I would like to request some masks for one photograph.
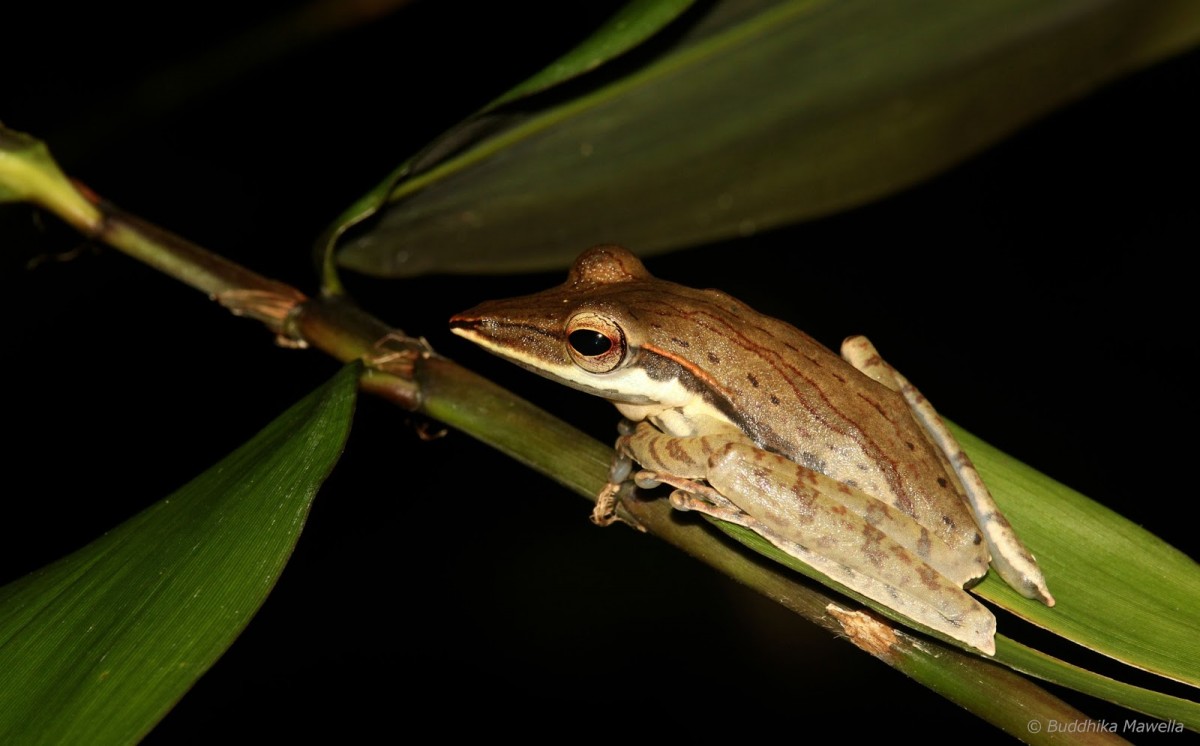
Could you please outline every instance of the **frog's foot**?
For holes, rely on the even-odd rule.
[[[626,512],[624,515],[618,512],[621,505],[621,489],[623,484],[629,480],[633,465],[632,459],[622,451],[622,440],[628,436],[623,434],[618,440],[616,453],[610,466],[609,479],[596,498],[596,503],[591,515],[591,521],[598,526],[605,527],[617,521],[623,522],[640,531],[645,532],[646,528]]]
[[[842,356],[860,371],[903,396],[914,418],[922,427],[957,475],[970,508],[987,543],[993,567],[1006,582],[1025,597],[1039,600],[1048,606],[1054,606],[1055,600],[1035,559],[1017,535],[999,508],[972,462],[931,404],[912,383],[885,361],[866,337],[858,336],[846,339],[841,347]]]
[[[617,509],[620,503],[619,492],[620,484],[607,483],[597,496],[596,501],[591,517],[591,521],[598,526],[605,527],[618,520]]]
[[[591,516],[592,523],[602,527],[606,527],[616,522],[621,522],[643,533],[647,532],[647,528],[638,521],[627,509],[623,510],[622,497],[622,485],[610,485],[605,487],[597,497],[597,501]]]
[[[702,513],[718,520],[748,527],[747,522],[751,520],[749,516],[729,501],[718,495],[718,501],[714,502],[710,497],[701,498],[694,492],[681,489],[677,489],[669,496],[672,507],[683,512],[692,511]]]
[[[710,507],[723,511],[743,513],[734,503],[709,485],[695,480],[647,471],[639,471],[634,478],[639,487],[656,486],[667,484],[676,488],[670,496],[671,506],[681,511],[695,511],[717,516],[711,512]]]
[[[434,352],[425,338],[412,338],[395,331],[390,331],[375,342],[371,350],[362,356],[367,367],[408,379],[412,378],[416,361],[422,358],[428,358]]]
[[[641,470],[633,474],[632,478],[636,486],[641,489],[650,490],[659,487],[663,482],[658,473],[647,470]]]

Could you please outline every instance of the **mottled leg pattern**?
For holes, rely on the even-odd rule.
[[[635,477],[640,486],[655,486],[666,484],[676,488],[671,494],[669,498],[673,508],[684,512],[693,511],[705,513],[714,517],[744,526],[749,517],[734,503],[708,485],[697,481],[648,471],[641,471]],[[735,514],[740,517],[731,519]]]
[[[633,423],[625,419],[618,424],[620,435],[615,444],[616,454],[610,467],[609,481],[599,494],[592,515],[592,521],[598,525],[607,526],[617,519],[620,486],[629,479],[634,462],[649,468],[632,476],[638,487],[649,489],[664,481],[675,484],[667,478],[659,478],[658,474],[669,475],[673,478],[703,478],[706,472],[708,458],[713,452],[731,442],[750,443],[746,436],[736,431],[725,434],[692,438],[678,438],[666,436],[647,422]]]
[[[762,450],[738,432],[688,437],[669,436],[644,422],[618,446],[646,469],[633,477],[641,485],[668,484],[676,488],[671,497],[673,508],[698,512],[749,529],[820,575],[903,614],[908,618],[989,653],[993,652],[994,617],[962,588],[963,583],[986,572],[986,559],[980,553],[977,564],[955,551],[908,516],[873,497],[782,456]]]
[[[842,345],[842,356],[856,368],[874,380],[903,395],[914,417],[922,426],[953,468],[964,488],[969,505],[984,536],[992,557],[992,564],[1007,583],[1026,597],[1037,599],[1052,607],[1055,601],[1034,558],[1018,537],[998,507],[972,462],[926,398],[902,375],[884,361],[866,337],[849,337]]]

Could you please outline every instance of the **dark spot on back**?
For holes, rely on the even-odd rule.
[[[824,473],[827,465],[825,461],[813,453],[807,451],[800,454],[799,463],[803,466],[813,471]]]
[[[917,567],[916,571],[922,583],[931,590],[938,590],[940,586],[939,584],[940,576],[935,569],[926,566],[921,567]]]
[[[917,554],[924,559],[928,559],[932,550],[930,536],[928,530],[922,527],[920,533],[917,545]]]
[[[678,346],[686,348],[690,347],[690,344],[685,340],[676,337],[672,337],[671,341],[677,344]]]
[[[753,387],[758,388],[759,382],[755,375],[752,373],[747,373],[747,379]]]
[[[770,395],[770,400],[772,404],[777,406],[781,403],[778,397],[774,395]]]
[[[982,536],[978,533],[976,533],[972,543],[977,546],[981,544],[983,540]]]
[[[915,448],[914,444],[910,441],[905,441],[905,445],[911,452],[911,450],[915,450]]]
[[[716,354],[712,352],[707,352],[707,358],[711,363],[716,364],[720,364],[720,358]]]
[[[943,477],[938,477],[937,481],[940,487],[945,488],[948,486],[948,481]]]

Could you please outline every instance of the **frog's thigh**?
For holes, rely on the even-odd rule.
[[[971,461],[930,403],[906,378],[885,362],[868,339],[861,335],[844,340],[841,350],[842,356],[856,368],[872,379],[903,395],[913,415],[955,470],[965,490],[969,505],[986,539],[994,567],[1005,581],[1024,596],[1038,599],[1051,607],[1055,603],[1037,562],[1018,537],[998,507]]]
[[[710,457],[731,443],[751,444],[749,439],[739,432],[732,432],[701,436],[685,437],[667,435],[646,422],[640,422],[632,434],[624,436],[618,441],[618,451],[630,456],[644,468],[654,472],[690,479],[702,479],[707,475]]]
[[[667,435],[644,422],[619,442],[619,449],[656,474],[656,480],[678,487],[671,500],[675,507],[699,512],[748,528],[824,576],[921,624],[991,654],[994,650],[995,617],[961,588],[964,578],[979,576],[986,568],[965,568],[962,558],[909,518],[878,500],[774,454],[759,449],[738,432],[685,438]],[[957,583],[935,568],[935,564],[958,576]]]
[[[745,444],[731,443],[711,458],[706,478],[713,490],[737,507],[733,512],[718,505],[673,495],[673,503],[748,527],[781,549],[834,581],[899,612],[918,623],[991,653],[996,619],[961,587],[965,576],[978,577],[986,568],[967,568],[967,562],[907,516],[872,497],[779,456]],[[952,580],[934,564],[950,568],[959,576]]]
[[[904,587],[927,588],[946,586],[960,592],[963,585],[987,572],[981,557],[976,563],[964,558],[910,517],[879,500],[781,456],[742,444],[730,444],[711,459],[706,481],[717,491],[768,531],[891,584]]]
[[[895,552],[929,567],[959,587],[986,574],[987,555],[955,550],[911,517],[872,496],[773,453],[759,449],[740,432],[688,437],[669,436],[644,422],[618,442],[618,450],[629,455],[650,472],[636,475],[642,487],[665,482],[718,507],[729,507],[729,501],[770,530],[784,536],[811,526],[799,540],[831,542],[817,532],[828,529],[829,516],[837,516],[847,560],[871,549],[864,537],[882,536],[895,545]],[[698,484],[697,480],[707,480],[708,485]]]

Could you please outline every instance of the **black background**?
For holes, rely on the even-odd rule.
[[[314,734],[402,736],[418,723],[449,735],[482,732],[572,736],[593,731],[758,732],[761,724],[802,739],[821,723],[855,736],[926,730],[976,739],[996,731],[874,660],[650,538],[587,523],[588,504],[456,432],[428,443],[415,435],[424,424],[383,403],[363,397],[346,454],[319,497],[294,557],[270,599],[239,641],[154,732],[151,742],[203,742],[217,737]],[[719,287],[835,346],[847,334],[864,333],[954,421],[1194,555],[1196,346],[1192,338],[1199,115],[1194,108],[1200,61],[1194,52],[1117,82],[936,179],[890,199],[831,218],[650,260],[653,273],[686,284]],[[218,1],[191,13],[106,6],[7,17],[20,42],[5,46],[0,122],[46,139],[67,172],[126,209],[270,276],[313,290],[310,243],[341,209],[428,140],[559,54],[615,5],[424,3],[253,67],[216,86],[184,87],[179,104],[148,109],[130,92],[268,18],[274,10]],[[7,484],[0,533],[0,582],[6,582],[76,549],[205,469],[334,372],[336,363],[316,353],[279,349],[262,328],[233,318],[200,295],[22,205],[0,208],[6,375]],[[480,300],[538,289],[561,280],[558,273],[506,278],[429,277],[396,282],[348,278],[353,293],[372,312],[607,440],[616,414],[604,402],[555,387],[472,349],[446,332],[446,318]],[[1122,711],[1067,693],[1089,715],[1121,719]],[[146,88],[151,103],[167,101],[176,79],[169,74]]]

